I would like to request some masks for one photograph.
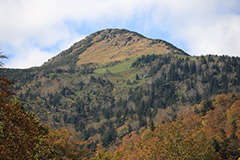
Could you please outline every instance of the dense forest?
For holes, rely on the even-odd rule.
[[[88,69],[80,71],[59,71],[50,70],[39,77],[34,71],[19,78],[14,85],[14,89],[18,94],[19,99],[26,103],[25,108],[34,113],[45,123],[50,125],[54,128],[64,127],[68,126],[78,132],[78,136],[86,140],[93,136],[97,139],[96,142],[104,140],[96,137],[102,137],[116,128],[115,132],[121,137],[128,133],[128,130],[138,130],[141,126],[146,126],[150,119],[162,123],[174,120],[178,111],[179,106],[196,104],[217,94],[222,94],[239,92],[240,86],[240,62],[239,58],[233,58],[225,56],[219,57],[215,56],[185,57],[166,55],[149,55],[147,56],[142,56],[133,61],[129,60],[112,64],[102,68],[92,68],[89,74],[89,67],[94,66],[84,66]],[[125,63],[129,63],[129,68],[120,73],[115,73],[115,67],[118,69]],[[104,143],[106,145],[116,138],[115,135]],[[168,115],[164,115],[164,110],[169,110]]]
[[[240,105],[239,96],[237,98],[235,94],[229,95],[217,95],[213,101],[203,101],[199,104],[194,106],[188,106],[178,113],[176,120],[173,122],[168,122],[155,127],[151,120],[148,127],[143,127],[138,131],[134,131],[114,143],[107,152],[105,148],[99,147],[95,155],[99,158],[114,159],[237,159],[239,156],[239,124],[239,117],[240,113],[239,106]]]
[[[1,127],[0,125],[1,141],[0,145],[1,151],[0,158],[5,159],[91,159],[174,159],[235,159],[239,157],[240,116],[240,96],[235,94],[223,95],[217,95],[213,101],[203,101],[199,104],[192,106],[186,106],[181,108],[174,121],[165,123],[155,126],[152,120],[146,127],[142,127],[136,131],[131,131],[123,137],[117,139],[106,148],[104,146],[104,142],[98,143],[96,151],[88,149],[89,142],[80,140],[76,138],[76,133],[63,128],[52,130],[49,126],[39,123],[33,113],[28,112],[24,109],[23,105],[14,95],[10,88],[11,82],[5,78],[1,78],[0,82],[1,92],[0,98],[1,112]],[[111,132],[108,136],[113,136],[115,132]]]
[[[1,143],[1,159],[11,159],[11,157],[27,159],[41,159],[45,157],[52,159],[152,159],[233,159],[239,158],[240,126],[239,102],[240,80],[240,57],[206,55],[208,56],[191,56],[164,41],[147,39],[141,35],[124,30],[108,30],[94,33],[51,59],[42,66],[26,69],[10,69],[0,68],[1,86],[1,119],[0,123]],[[84,63],[80,56],[88,53],[94,60],[97,54],[102,53],[102,56],[109,56],[104,47],[116,54],[105,59],[106,63],[101,63],[97,61]],[[126,57],[112,58],[126,52],[128,53]],[[134,46],[145,46],[135,51]]]

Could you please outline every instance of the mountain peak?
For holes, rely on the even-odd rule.
[[[171,53],[186,54],[185,52],[177,48],[171,44],[165,41],[159,39],[155,40],[147,38],[140,34],[124,29],[106,29],[94,33],[88,36],[84,39],[76,43],[71,47],[69,49],[62,52],[58,55],[52,58],[45,64],[56,63],[63,65],[67,65],[71,64],[74,65],[78,65],[90,63],[99,63],[101,64],[116,61],[121,61],[127,58],[144,55],[151,54],[166,54]]]
[[[126,44],[128,42],[132,40],[134,36],[134,38],[137,42],[138,41],[141,39],[147,39],[147,38],[135,32],[130,31],[125,29],[106,29],[94,33],[90,35],[85,38],[86,41],[91,41],[93,43],[99,43],[103,41],[108,44],[109,47],[111,45],[116,46],[120,44],[118,42],[122,42]],[[76,43],[76,45],[77,47],[79,43]],[[118,46],[120,47],[122,45]]]
[[[102,37],[102,39],[107,38],[109,39],[110,37],[110,39],[115,38],[119,36],[120,36],[120,37],[125,35],[126,37],[126,35],[131,36],[138,36],[140,38],[147,38],[141,35],[136,32],[131,31],[124,29],[104,29],[106,30],[102,30],[94,33],[89,36],[85,37],[87,38],[94,37]]]

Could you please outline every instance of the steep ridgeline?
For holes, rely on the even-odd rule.
[[[57,66],[70,65],[76,65],[78,66],[82,64],[93,63],[103,64],[116,61],[121,61],[127,58],[144,55],[151,54],[159,54],[176,53],[186,55],[186,53],[169,43],[162,40],[157,40],[149,39],[137,33],[122,29],[109,29],[101,31],[92,34],[84,39],[74,44],[73,46],[54,57],[44,64],[44,66],[49,65]]]
[[[105,146],[114,141],[117,137],[121,138],[133,130],[137,130],[141,127],[147,125],[151,119],[156,125],[166,122],[175,120],[178,112],[183,110],[184,106],[192,105],[200,102],[206,100],[212,101],[217,94],[234,94],[239,96],[240,86],[240,57],[216,56],[205,56],[193,57],[186,54],[186,53],[170,44],[161,40],[154,40],[148,39],[136,33],[125,30],[112,30],[110,29],[97,32],[76,43],[69,49],[52,58],[42,66],[23,70],[1,69],[0,76],[4,75],[15,82],[14,88],[18,95],[19,99],[26,102],[25,108],[35,113],[41,121],[50,125],[55,128],[64,126],[70,129],[77,131],[79,138],[83,138],[91,141],[93,148],[96,143],[101,142]],[[205,115],[209,109],[202,110],[202,115]]]

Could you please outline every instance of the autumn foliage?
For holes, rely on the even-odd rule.
[[[61,128],[54,130],[48,126],[40,123],[33,113],[27,112],[24,106],[15,96],[11,89],[12,82],[4,77],[0,79],[0,159],[91,159],[174,159],[236,159],[240,157],[240,98],[238,94],[221,95],[217,95],[213,101],[206,100],[197,105],[189,107],[178,112],[176,120],[167,123],[161,124],[155,127],[152,120],[148,128],[142,127],[137,131],[133,131],[120,139],[118,139],[107,148],[102,147],[105,145],[99,143],[95,153],[94,153],[87,148],[88,142],[77,139],[76,132]],[[4,57],[0,53],[0,58]],[[109,132],[110,136],[114,132]]]
[[[107,159],[180,159],[215,159],[220,156],[215,152],[215,148],[209,144],[210,140],[204,132],[198,127],[192,129],[187,126],[181,122],[175,122],[167,124],[158,126],[154,131],[147,129],[140,135],[135,132],[133,132],[129,135],[123,138],[122,142],[117,148],[116,146],[116,151],[112,152],[106,152],[108,155]]]
[[[61,128],[57,130],[53,130],[47,126],[40,123],[32,113],[28,113],[24,108],[22,104],[14,97],[14,94],[11,90],[11,86],[12,82],[2,77],[0,80],[0,159],[65,159],[80,159],[88,158],[90,153],[88,149],[86,149],[86,142],[76,139],[74,132],[69,131],[64,128]]]
[[[234,94],[230,95],[219,95],[215,97],[214,101],[204,101],[198,105],[193,106],[188,110],[183,112],[179,112],[176,121],[162,124],[155,127],[152,120],[148,128],[141,127],[139,131],[133,131],[121,139],[118,139],[113,145],[108,148],[104,148],[100,143],[95,153],[91,152],[87,147],[87,142],[77,139],[76,133],[65,128],[61,128],[54,130],[46,125],[41,124],[33,114],[26,111],[20,101],[15,98],[14,94],[11,90],[11,81],[1,77],[0,82],[0,159],[91,159],[181,159],[235,159],[239,157],[240,139],[240,98]]]
[[[234,95],[218,95],[212,103],[211,101],[211,109],[207,111],[203,117],[201,113],[194,113],[194,108],[183,115],[179,116],[177,121],[159,125],[153,130],[150,128],[142,128],[138,133],[135,131],[124,137],[119,141],[114,150],[99,149],[96,154],[94,159],[180,159],[235,159],[239,158],[240,152],[239,153],[240,143],[240,102],[239,97],[237,97]],[[204,102],[196,106],[200,110],[204,107]]]
[[[36,144],[38,144],[40,140],[45,133],[44,127],[36,120],[34,118],[31,114],[27,114],[23,107],[17,100],[13,99],[13,94],[10,88],[11,82],[4,78],[0,80],[1,89],[0,96],[0,105],[1,109],[0,120],[0,131],[1,141],[0,145],[1,159],[11,159],[9,158],[18,159],[22,159],[26,158],[30,159],[37,155]]]

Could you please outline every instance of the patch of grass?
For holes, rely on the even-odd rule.
[[[193,57],[185,55],[177,54],[171,54],[174,56],[180,58],[184,58],[185,60],[188,56],[188,58],[193,58]]]
[[[125,60],[111,67],[107,67],[101,68],[95,70],[94,73],[98,74],[111,73],[116,75],[116,74],[118,75],[125,72],[131,72],[136,69],[132,68],[131,67],[132,63],[134,59],[128,59],[130,60]]]

